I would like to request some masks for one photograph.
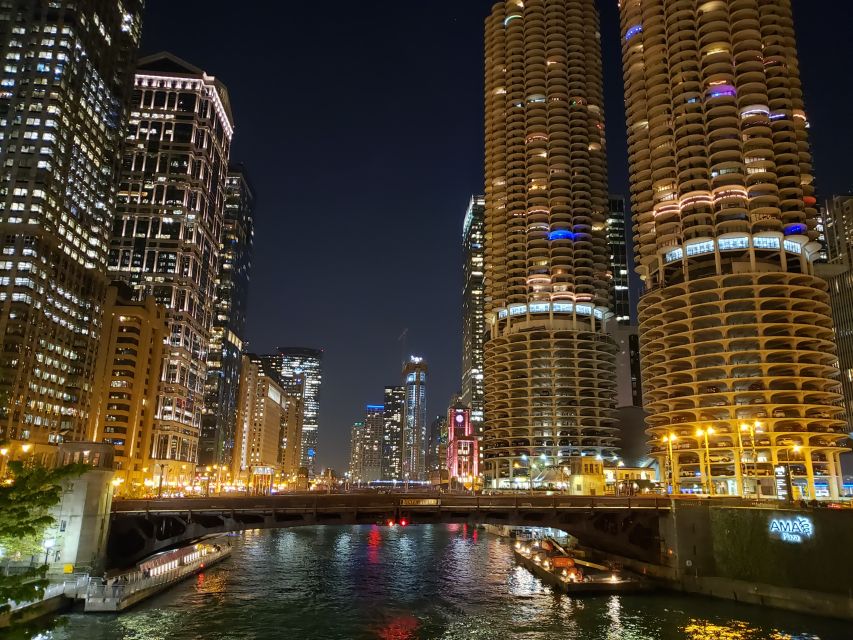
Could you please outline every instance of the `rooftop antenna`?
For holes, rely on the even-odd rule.
[[[407,342],[408,328],[405,328],[401,334],[398,338],[398,340],[401,344],[401,366],[405,365],[406,360],[407,346]]]

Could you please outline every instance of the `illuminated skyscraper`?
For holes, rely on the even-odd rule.
[[[612,318],[607,229],[608,201],[599,20],[594,0],[510,0],[495,4],[485,26],[485,136],[486,140],[485,283],[486,305],[484,474],[488,486],[513,487],[531,478],[530,460],[557,469],[567,457],[586,455],[613,458],[618,436],[614,424],[614,344],[604,330],[606,320]]]
[[[349,471],[351,483],[359,484],[363,481],[362,462],[363,446],[364,424],[363,420],[352,423],[350,434],[350,456]]]
[[[485,324],[484,309],[484,224],[485,202],[483,196],[473,196],[464,217],[463,230],[464,273],[463,304],[462,397],[462,402],[471,407],[472,417],[478,437],[482,435],[483,412],[483,376]]]
[[[142,3],[138,0],[81,0],[72,3],[41,0],[9,0],[0,4],[0,59],[4,60],[0,78],[0,237],[3,259],[0,263],[0,440],[34,442],[33,453],[45,458],[55,451],[47,443],[84,439],[90,408],[93,378],[107,287],[107,251],[121,161],[120,150],[127,123],[126,111],[131,90],[133,65],[139,40]]]
[[[207,362],[207,379],[205,387],[205,412],[202,419],[199,462],[203,464],[230,464],[234,444],[237,401],[242,351],[244,342],[253,241],[254,194],[243,167],[234,167],[229,170],[226,180],[226,196],[224,212],[224,224],[219,245],[219,264],[216,282],[213,323]]]
[[[427,431],[426,412],[426,394],[427,366],[422,357],[410,356],[403,368],[403,377],[405,388],[405,409],[401,442],[402,480],[426,480],[427,471],[426,464]]]
[[[621,325],[629,325],[631,320],[631,310],[629,290],[629,275],[627,250],[628,240],[626,233],[626,214],[624,197],[611,195],[609,199],[607,222],[607,237],[610,253],[610,263],[612,270],[611,290],[613,298],[613,307],[617,323]]]
[[[405,411],[405,386],[392,386],[384,388],[384,428],[383,433],[382,480],[390,481],[402,479],[402,428]]]
[[[620,10],[637,268],[646,288],[639,306],[641,353],[648,431],[655,456],[675,490],[776,496],[773,474],[790,475],[802,496],[839,495],[841,442],[846,438],[827,284],[815,275],[815,262],[821,255],[811,161],[790,0],[711,1],[696,3],[661,0],[622,0]],[[669,465],[671,438],[679,442]]]
[[[382,480],[382,465],[384,418],[384,405],[367,405],[365,410],[364,427],[361,442],[362,451],[361,456],[361,466],[362,478],[364,482],[370,482]]]
[[[227,91],[221,83],[198,68],[168,53],[161,53],[141,59],[137,68],[117,209],[109,253],[110,275],[133,286],[139,299],[150,295],[167,308],[170,328],[152,446],[152,458],[167,462],[175,471],[197,461],[207,370],[206,363],[214,314],[214,302],[225,197],[225,183],[233,124]]]
[[[315,473],[315,462],[317,450],[317,438],[319,426],[320,404],[320,396],[322,381],[322,366],[323,350],[299,347],[280,347],[276,354],[263,356],[280,375],[282,383],[286,386],[288,379],[298,376],[304,376],[303,430],[302,437],[302,465],[309,470],[309,475],[313,477]]]

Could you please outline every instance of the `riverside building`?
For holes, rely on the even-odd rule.
[[[588,456],[612,459],[616,452],[618,432],[614,424],[614,362],[616,347],[605,331],[605,323],[613,317],[607,231],[608,201],[599,20],[594,0],[508,0],[494,5],[485,25],[485,238],[485,297],[486,301],[484,474],[487,487],[521,487],[572,457]]]
[[[0,84],[0,247],[0,439],[20,443],[45,462],[52,458],[60,441],[85,439],[89,420],[102,315],[108,286],[107,257],[110,228],[115,211],[121,144],[126,128],[134,59],[139,40],[142,6],[140,0],[82,0],[72,3],[25,0],[10,0],[0,5],[0,57],[3,61]]]
[[[167,308],[170,328],[161,380],[160,399],[155,419],[152,457],[169,467],[170,476],[196,463],[204,402],[204,388],[213,315],[225,192],[225,183],[233,124],[227,91],[221,83],[198,68],[168,53],[160,53],[140,60],[136,72],[127,143],[109,256],[110,275],[131,285],[140,300],[149,295]]]
[[[207,377],[205,387],[205,410],[202,420],[199,457],[200,464],[221,464],[230,465],[236,429],[237,396],[245,333],[254,231],[254,193],[248,181],[245,169],[241,165],[229,169],[225,185],[224,223],[219,246],[219,262],[216,281],[213,321],[207,359]]]
[[[411,355],[409,359],[403,366],[403,377],[405,389],[404,411],[401,440],[402,481],[414,481],[427,480],[428,471],[426,466],[427,432],[426,409],[426,385],[428,368],[423,358]]]
[[[169,335],[165,308],[149,296],[139,302],[133,300],[133,291],[122,282],[108,288],[94,380],[92,407],[90,412],[86,440],[107,443],[114,447],[114,459],[116,494],[140,497],[146,493],[146,486],[152,487],[156,471],[151,455],[154,419],[158,400],[159,374],[162,369],[165,338]]]
[[[790,0],[715,0],[699,3],[658,0],[622,0],[620,5],[631,180],[631,192],[637,268],[646,288],[638,309],[649,444],[672,491],[777,496],[775,477],[790,478],[796,497],[838,496],[841,477],[839,458],[846,435],[827,284],[814,273],[822,248],[817,239],[818,217]]]

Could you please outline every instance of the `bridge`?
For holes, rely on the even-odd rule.
[[[673,501],[663,497],[585,497],[556,495],[548,496],[526,494],[486,496],[422,493],[383,494],[369,493],[332,494],[309,493],[256,496],[136,500],[120,500],[113,503],[107,550],[108,565],[112,567],[128,566],[149,555],[211,535],[246,530],[321,525],[359,525],[406,521],[411,525],[450,523],[511,525],[559,528],[578,538],[581,543],[615,554],[647,563],[664,564],[660,535],[662,519],[669,517]]]

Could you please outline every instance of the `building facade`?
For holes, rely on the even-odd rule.
[[[116,489],[117,495],[140,496],[146,493],[146,480],[150,487],[156,471],[151,456],[154,419],[158,400],[159,376],[163,363],[164,341],[168,333],[166,310],[149,295],[143,302],[133,301],[133,290],[121,283],[108,288],[94,379],[92,406],[85,440],[106,443],[114,447],[114,462]]]
[[[81,0],[75,3],[56,3],[45,0],[11,0],[0,5],[0,57],[4,63],[0,78],[0,240],[3,254],[0,275],[0,440],[23,441],[35,446],[33,453],[40,457],[52,456],[57,442],[84,439],[88,422],[103,308],[107,290],[107,250],[121,159],[120,150],[127,123],[126,110],[131,92],[133,66],[139,40],[142,3],[138,1]]]
[[[278,372],[283,383],[297,376],[304,376],[304,390],[302,447],[301,466],[308,468],[310,478],[315,476],[315,464],[320,413],[320,402],[323,374],[322,370],[323,350],[299,347],[280,347],[275,354],[263,357]]]
[[[848,433],[853,433],[853,196],[835,196],[826,204],[826,243],[829,263],[819,269],[826,279],[828,284],[833,316],[844,400],[845,417]]]
[[[359,485],[363,482],[362,461],[363,445],[364,421],[357,421],[352,424],[350,432],[350,452],[349,475],[351,483],[355,485]]]
[[[110,275],[133,286],[139,299],[149,295],[167,308],[170,327],[156,418],[152,457],[178,469],[197,462],[207,370],[206,364],[214,312],[215,291],[225,196],[225,182],[233,124],[227,91],[219,81],[169,53],[160,53],[140,60],[137,68],[128,135],[109,256]]]
[[[447,417],[439,414],[430,421],[427,433],[425,462],[427,479],[434,484],[441,484],[442,478],[442,472],[446,472],[447,423]]]
[[[839,457],[846,434],[827,284],[815,275],[815,263],[820,257],[813,178],[790,1],[708,2],[701,11],[685,10],[684,3],[655,0],[622,0],[620,13],[629,138],[631,190],[637,269],[646,286],[639,313],[643,383],[651,447],[673,491],[776,496],[774,473],[789,477],[801,496],[838,495],[840,475]]]
[[[219,245],[219,262],[215,287],[214,315],[207,361],[207,377],[205,387],[205,404],[199,450],[199,463],[204,464],[225,464],[230,466],[236,427],[237,395],[245,334],[254,231],[254,194],[243,167],[236,166],[229,169],[225,185],[224,223]]]
[[[405,389],[405,400],[401,442],[402,480],[427,480],[426,458],[427,436],[426,401],[427,365],[423,358],[411,355],[403,367],[403,378]]]
[[[362,450],[361,455],[361,477],[364,482],[374,482],[382,479],[382,464],[384,421],[384,405],[367,405],[365,411],[364,425],[361,443]]]
[[[532,478],[531,459],[554,467],[571,455],[613,456],[617,446],[613,399],[615,346],[604,330],[605,322],[613,317],[607,228],[608,200],[599,19],[594,0],[509,0],[495,5],[485,24],[485,136],[486,140],[485,283],[486,304],[484,473],[488,487],[514,487]]]
[[[285,423],[283,427],[280,454],[280,460],[281,474],[289,486],[295,486],[298,482],[302,459],[302,424],[304,412],[304,378],[297,377],[282,385],[287,401]]]
[[[382,481],[402,481],[402,428],[405,411],[405,386],[390,386],[384,388],[384,412],[382,470]]]
[[[485,323],[484,308],[485,303],[484,292],[485,247],[484,224],[485,200],[483,196],[472,196],[464,218],[463,229],[464,280],[462,313],[463,319],[462,377],[462,401],[471,407],[472,417],[478,436],[482,436],[484,384],[483,380]]]
[[[447,419],[446,467],[450,482],[475,483],[479,473],[479,439],[476,434],[472,419],[472,411],[462,403],[449,407]]]
[[[269,493],[281,477],[282,467],[282,445],[286,434],[293,429],[288,429],[288,420],[295,412],[289,409],[290,398],[279,382],[277,373],[266,368],[261,358],[253,355],[245,355],[242,361],[237,420],[237,439],[231,475],[255,493]]]
[[[620,325],[627,325],[631,323],[631,304],[629,288],[628,245],[625,198],[617,195],[610,195],[608,200],[609,204],[606,226],[612,276],[611,281],[611,291],[616,322]]]

